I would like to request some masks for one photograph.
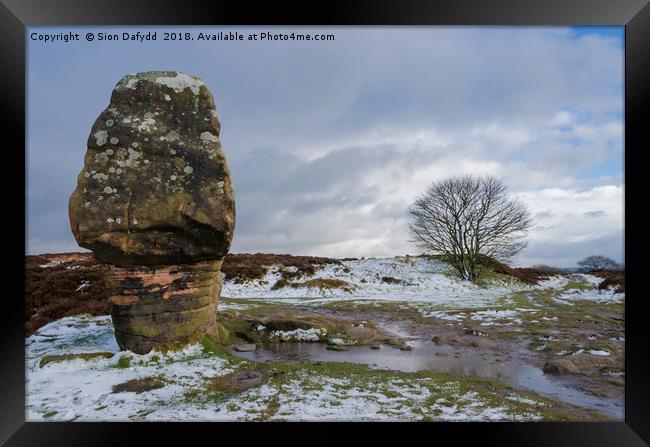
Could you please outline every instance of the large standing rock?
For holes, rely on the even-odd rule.
[[[212,95],[199,78],[176,72],[147,72],[123,76],[113,91],[110,104],[98,117],[91,130],[83,168],[69,203],[70,220],[73,233],[79,245],[92,250],[98,260],[110,265],[107,281],[112,290],[111,311],[120,347],[143,353],[160,343],[179,342],[212,329],[221,283],[219,269],[231,243],[235,222],[234,194],[229,171],[219,140],[220,127]]]
[[[98,260],[120,265],[156,265],[222,258],[229,250],[235,221],[234,200],[230,174],[219,140],[220,127],[212,95],[201,80],[183,73],[167,72],[148,72],[124,76],[114,89],[109,106],[100,115],[91,129],[84,166],[78,178],[78,184],[70,200],[69,208],[72,231],[79,244],[94,251]]]

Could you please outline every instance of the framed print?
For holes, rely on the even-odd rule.
[[[295,427],[308,433],[345,429],[388,433],[394,424],[422,435],[472,436],[517,445],[643,445],[649,441],[648,336],[641,292],[644,235],[642,153],[645,127],[640,116],[647,107],[649,6],[643,2],[512,2],[337,2],[301,11],[269,5],[258,9],[212,2],[58,2],[2,0],[3,130],[17,141],[6,145],[5,195],[17,201],[5,215],[5,226],[24,229],[23,264],[9,261],[8,279],[24,275],[23,301],[6,298],[3,442],[9,445],[75,445],[128,443],[139,433],[167,438],[182,428],[206,433],[249,431],[248,422],[265,437]],[[25,197],[15,194],[17,180],[24,173]]]

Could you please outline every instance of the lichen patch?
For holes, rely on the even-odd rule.
[[[171,142],[176,141],[180,139],[180,134],[176,131],[174,130],[170,130],[165,136],[161,136],[160,139],[162,141],[166,141]]]
[[[94,138],[95,136],[97,146],[102,146],[106,143],[108,135],[107,131],[101,130],[96,132],[95,131]]]
[[[218,137],[209,132],[205,132],[201,133],[200,138],[205,145],[209,142],[213,142],[213,143],[218,141]]]
[[[186,88],[190,88],[194,95],[198,95],[200,87],[204,85],[203,81],[197,78],[195,78],[183,73],[177,73],[175,77],[171,77],[163,76],[156,78],[155,83],[167,86],[167,87],[172,88],[175,92],[180,93]]]
[[[138,125],[137,129],[140,131],[145,132],[149,132],[149,134],[152,130],[153,126],[156,122],[153,118],[149,117],[147,118],[146,118]]]

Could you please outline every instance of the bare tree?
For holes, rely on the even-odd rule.
[[[454,177],[432,183],[422,196],[418,197],[409,209],[411,217],[410,227],[411,241],[431,253],[446,255],[462,279],[474,281],[478,277],[480,264],[488,258],[504,261],[519,253],[526,245],[524,238],[531,225],[530,214],[523,203],[506,195],[506,188],[501,181],[493,177],[478,177],[468,175],[459,177]]]
[[[590,270],[610,270],[620,268],[620,266],[617,262],[610,258],[600,255],[594,255],[592,256],[588,256],[577,264]]]

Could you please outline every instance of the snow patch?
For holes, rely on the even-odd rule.
[[[277,266],[270,266],[263,277],[239,283],[232,280],[224,281],[222,296],[234,298],[254,298],[289,304],[313,305],[317,306],[335,300],[367,303],[398,302],[439,307],[435,309],[428,309],[424,312],[470,307],[487,307],[501,303],[505,297],[515,291],[527,286],[502,283],[496,283],[486,287],[480,287],[470,282],[461,280],[453,276],[447,263],[423,257],[398,257],[394,258],[363,259],[343,261],[339,264],[328,264],[316,267],[316,273],[310,278],[343,280],[350,286],[345,288],[328,288],[282,287],[272,291],[273,285],[283,276]],[[398,278],[400,282],[384,281],[385,277]]]
[[[52,261],[46,264],[39,265],[39,267],[44,268],[49,268],[57,266],[63,263],[65,261],[56,260],[54,261]]]
[[[322,337],[326,335],[327,331],[325,328],[312,328],[308,329],[297,329],[289,331],[273,331],[271,335],[279,337],[283,341],[295,341],[316,342],[320,341]]]
[[[155,83],[166,86],[173,89],[175,92],[179,93],[183,91],[184,89],[189,88],[191,89],[194,95],[198,95],[200,87],[204,85],[204,82],[197,78],[195,78],[183,73],[177,73],[176,77],[160,77],[156,78]]]

